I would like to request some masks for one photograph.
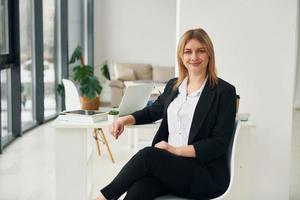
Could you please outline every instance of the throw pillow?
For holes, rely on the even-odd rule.
[[[116,78],[117,79],[123,81],[132,81],[136,80],[136,78],[134,70],[130,68],[127,68],[118,66],[115,68]]]

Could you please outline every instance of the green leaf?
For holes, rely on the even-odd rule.
[[[110,110],[108,114],[111,115],[118,115],[119,113],[119,111],[114,109]]]
[[[81,54],[82,56],[82,51],[80,46],[78,46],[78,48],[77,46],[72,54],[71,58],[69,62],[69,64],[75,63],[78,59],[79,61]]]
[[[100,86],[100,82],[98,81],[96,77],[92,76],[93,77],[88,77],[82,80],[80,88],[82,95],[86,96],[87,98],[92,99],[94,98],[101,93],[102,87]]]
[[[56,90],[58,94],[58,95],[63,96],[64,96],[64,88],[63,84],[58,84]]]
[[[105,61],[101,69],[102,73],[102,74],[107,80],[111,80],[110,75],[109,68],[107,62],[108,61]]]

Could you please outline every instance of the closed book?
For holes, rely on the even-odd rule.
[[[86,123],[94,123],[107,120],[107,113],[105,112],[100,111],[84,110],[73,110],[71,111],[65,111],[61,113],[57,119],[61,121],[79,122]]]

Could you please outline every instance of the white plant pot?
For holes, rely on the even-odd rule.
[[[115,122],[119,117],[119,113],[118,115],[109,115],[108,113],[108,122],[111,123]]]

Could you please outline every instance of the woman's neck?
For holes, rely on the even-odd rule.
[[[206,73],[202,73],[204,74],[196,75],[189,75],[188,78],[188,84],[187,82],[188,86],[194,87],[192,88],[199,86],[197,87],[201,87],[201,86],[206,78]]]
[[[190,75],[188,76],[187,89],[187,95],[188,95],[199,89],[202,85],[206,78],[206,73],[204,73],[200,75]]]

